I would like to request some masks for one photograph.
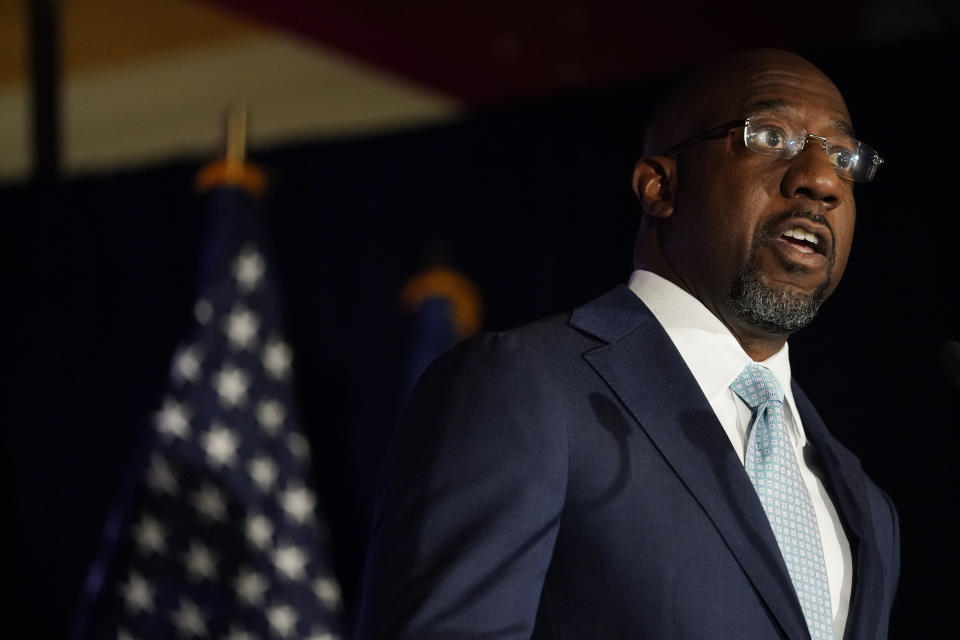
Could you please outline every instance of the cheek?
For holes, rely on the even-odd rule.
[[[718,231],[725,239],[724,246],[732,253],[731,258],[738,260],[744,259],[750,252],[762,224],[770,215],[773,209],[772,196],[755,180],[742,180],[738,183],[743,186],[720,188],[716,193],[716,220],[719,227]]]
[[[838,219],[835,225],[836,256],[835,277],[837,280],[842,275],[848,261],[853,241],[855,225],[855,209],[851,208],[851,210],[842,214]]]
[[[691,154],[687,164],[680,166],[691,175],[707,175],[710,179],[699,181],[689,180],[684,182],[678,193],[678,209],[685,214],[688,238],[694,240],[701,253],[698,260],[718,278],[727,279],[741,269],[749,256],[758,230],[763,222],[776,208],[773,200],[780,195],[774,175],[768,175],[758,168],[740,158],[716,157],[704,153],[702,157]]]

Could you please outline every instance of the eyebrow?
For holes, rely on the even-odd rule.
[[[768,99],[766,100],[761,100],[748,104],[745,110],[748,115],[754,115],[766,111],[771,111],[781,113],[789,112],[794,110],[789,103],[781,99]],[[831,126],[842,134],[855,139],[855,133],[852,124],[844,119],[836,118],[830,121]]]

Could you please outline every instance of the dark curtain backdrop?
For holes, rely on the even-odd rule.
[[[362,139],[307,144],[259,153],[254,158],[273,178],[263,212],[280,273],[289,336],[294,347],[302,414],[313,443],[319,489],[332,526],[337,568],[350,608],[355,601],[378,466],[398,411],[407,325],[396,296],[406,279],[438,255],[471,277],[485,296],[485,329],[500,329],[573,307],[627,279],[639,210],[628,187],[646,113],[665,78],[472,114],[455,124]],[[27,628],[31,637],[63,637],[87,566],[96,550],[104,517],[116,494],[130,446],[161,398],[169,358],[190,317],[204,223],[201,202],[190,190],[199,163],[185,162],[156,168],[73,180],[51,189],[12,185],[0,190],[0,208],[14,233],[4,235],[10,296],[4,315],[11,319],[3,436],[7,517],[12,523],[6,575],[16,591],[7,629]],[[957,496],[952,465],[960,390],[950,387],[938,368],[937,351],[946,339],[960,340],[957,310],[957,217],[953,186],[958,177],[956,74],[959,58],[952,42],[938,42],[814,53],[811,57],[833,76],[848,100],[860,136],[888,158],[875,183],[857,186],[858,218],[854,252],[845,279],[816,322],[790,340],[795,373],[835,433],[860,456],[866,469],[896,499],[902,518],[904,566],[892,637],[923,637],[948,621],[951,589],[933,587],[957,568],[952,533],[942,522]]]

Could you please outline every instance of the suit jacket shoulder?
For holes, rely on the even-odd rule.
[[[365,580],[359,638],[455,638],[462,637],[529,638],[533,631],[538,602],[552,552],[564,501],[567,459],[562,390],[552,369],[553,349],[565,348],[561,316],[508,332],[490,333],[469,339],[435,361],[422,376],[395,436],[381,482]]]

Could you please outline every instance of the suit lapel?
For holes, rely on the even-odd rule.
[[[876,637],[882,614],[881,590],[873,587],[883,584],[885,578],[870,514],[868,500],[859,461],[837,443],[827,430],[820,416],[798,385],[794,382],[792,386],[794,396],[806,434],[816,448],[821,458],[826,475],[827,484],[849,541],[854,562],[854,578],[846,632],[844,638],[848,640],[863,640]]]
[[[692,375],[659,323],[643,304],[627,287],[621,286],[595,301],[575,311],[570,322],[576,328],[589,332],[608,343],[586,353],[584,357],[625,405],[706,513],[788,637],[798,639],[809,638],[801,609],[774,536],[759,500],[742,464]]]

